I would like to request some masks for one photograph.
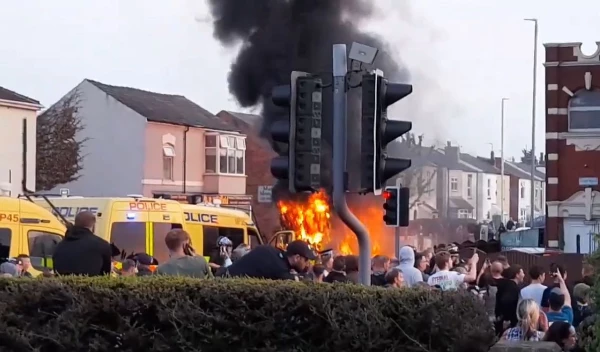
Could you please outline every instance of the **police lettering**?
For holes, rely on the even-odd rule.
[[[218,216],[209,214],[193,213],[185,212],[185,222],[190,222],[213,223],[214,224],[218,223]]]
[[[16,214],[8,213],[0,213],[0,222],[18,222],[19,220],[19,215],[15,213]]]
[[[167,205],[163,203],[151,202],[130,202],[129,205],[130,210],[145,211],[167,211]]]
[[[66,218],[74,218],[78,213],[83,212],[89,211],[96,215],[98,212],[98,208],[96,207],[87,207],[83,206],[85,207],[57,207],[56,210],[53,210],[54,215],[57,215],[57,212],[61,215]]]

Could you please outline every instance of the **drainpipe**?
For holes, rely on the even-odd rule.
[[[189,126],[186,126],[184,131],[183,140],[183,190],[182,190],[184,194],[186,193],[187,179],[187,134],[190,128]]]

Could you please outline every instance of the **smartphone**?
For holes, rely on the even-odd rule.
[[[185,244],[184,247],[184,253],[189,256],[193,256],[195,251],[194,251],[193,247],[189,244]]]

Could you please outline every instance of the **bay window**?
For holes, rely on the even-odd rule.
[[[246,145],[244,136],[221,134],[209,134],[205,134],[205,172],[217,174],[230,174],[245,175],[245,155]]]

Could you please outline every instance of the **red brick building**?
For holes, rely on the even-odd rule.
[[[279,213],[277,209],[276,204],[269,200],[269,187],[275,184],[275,179],[271,176],[270,167],[271,160],[276,154],[266,140],[260,137],[259,133],[261,121],[261,117],[257,115],[226,111],[221,111],[217,115],[223,121],[235,127],[237,130],[246,135],[246,194],[252,195],[252,206],[260,233],[269,237],[274,231],[279,230]]]
[[[552,248],[562,248],[566,252],[589,253],[597,248],[594,235],[600,233],[600,195],[598,181],[600,174],[600,119],[600,46],[592,55],[584,55],[581,50],[581,43],[545,44],[546,56],[545,62],[546,82],[546,149],[547,157],[546,170],[547,200],[546,245]]]

